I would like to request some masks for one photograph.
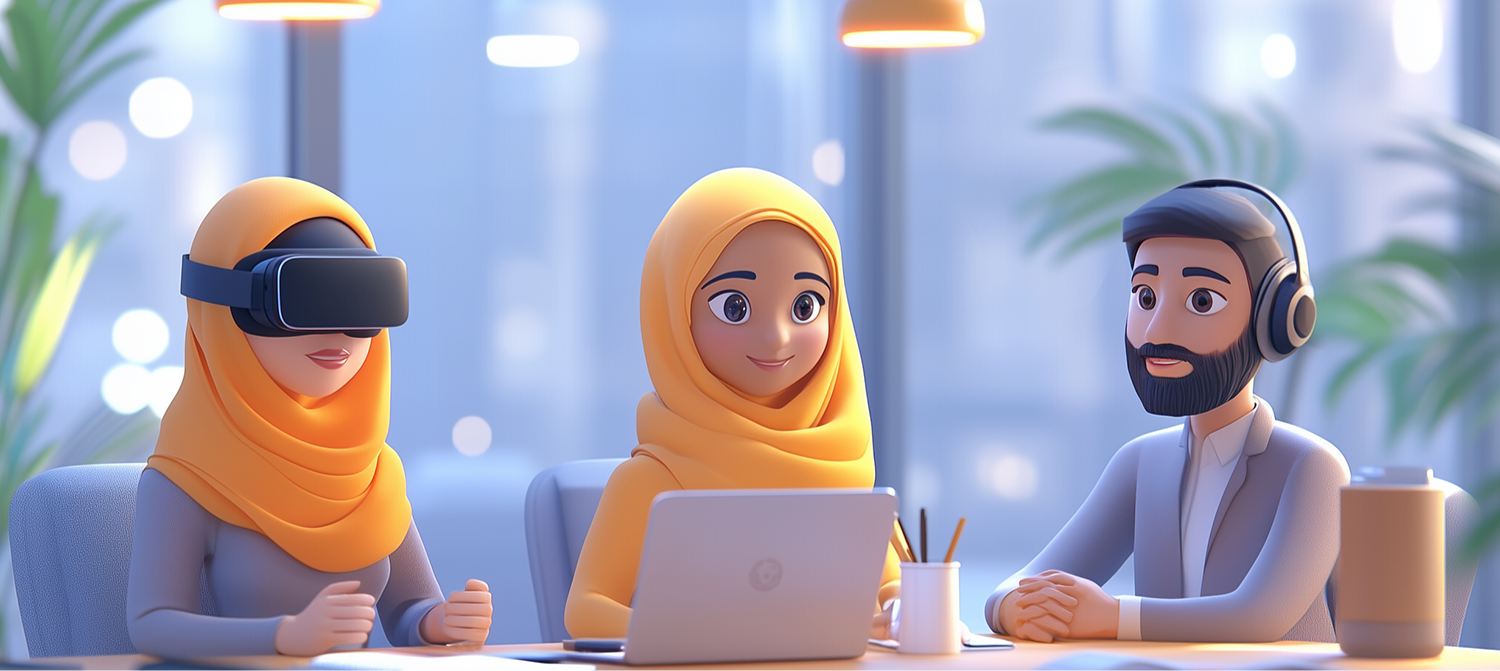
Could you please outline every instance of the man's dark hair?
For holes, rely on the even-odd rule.
[[[1123,220],[1123,236],[1132,268],[1139,247],[1147,239],[1158,237],[1186,237],[1219,240],[1230,246],[1240,257],[1250,283],[1250,292],[1253,297],[1270,268],[1286,256],[1275,237],[1275,226],[1245,197],[1218,188],[1175,188],[1149,201]]]

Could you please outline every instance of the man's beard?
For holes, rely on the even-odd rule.
[[[1206,355],[1194,353],[1181,346],[1169,344],[1161,345],[1147,343],[1138,348],[1132,346],[1127,335],[1125,342],[1128,369],[1135,389],[1146,411],[1152,414],[1178,417],[1202,414],[1223,405],[1241,392],[1257,372],[1262,360],[1251,330],[1247,327],[1241,337],[1225,351]],[[1192,365],[1191,373],[1179,378],[1157,377],[1148,372],[1146,360],[1148,358],[1179,359]]]

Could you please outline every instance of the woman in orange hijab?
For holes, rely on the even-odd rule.
[[[140,479],[126,608],[130,639],[140,652],[175,658],[264,654],[315,655],[337,646],[364,645],[378,610],[390,642],[398,646],[485,640],[491,620],[490,594],[482,581],[469,580],[466,589],[443,599],[410,514],[401,460],[386,443],[390,382],[388,332],[384,329],[299,335],[251,319],[249,310],[189,298],[184,379],[163,420],[156,449]],[[358,213],[331,192],[299,180],[273,177],[248,182],[225,195],[202,222],[184,266],[184,294],[190,294],[188,271],[216,273],[253,266],[256,259],[307,249],[331,255],[372,255],[373,238]]]
[[[689,489],[872,487],[874,480],[870,424],[861,364],[845,296],[838,236],[825,211],[811,196],[784,178],[759,170],[742,168],[715,172],[690,187],[670,209],[647,247],[641,290],[641,325],[647,366],[656,390],[641,399],[637,413],[638,446],[610,478],[583,547],[565,611],[566,628],[574,638],[626,636],[650,504],[662,492]],[[877,603],[887,604],[899,594],[899,570],[895,552],[889,549]]]

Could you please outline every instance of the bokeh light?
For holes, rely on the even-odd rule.
[[[1392,11],[1392,34],[1398,62],[1405,71],[1415,74],[1426,73],[1435,67],[1442,55],[1444,38],[1442,4],[1437,0],[1395,0]]]
[[[109,121],[89,121],[79,126],[70,136],[68,150],[70,164],[82,176],[90,180],[103,180],[111,178],[123,168],[127,157],[126,139],[119,127]]]
[[[1001,453],[981,460],[980,476],[991,492],[1006,500],[1023,501],[1032,498],[1037,492],[1039,480],[1038,468],[1033,460],[1023,455],[1012,453]]]
[[[115,366],[106,373],[101,384],[101,394],[106,405],[115,412],[124,415],[134,414],[147,406],[150,401],[149,393],[151,382],[151,374],[142,366],[131,363],[123,363]]]
[[[190,91],[180,82],[167,76],[145,80],[133,91],[129,99],[129,116],[135,127],[145,136],[158,139],[168,138],[178,135],[189,125],[193,114],[193,101]]]
[[[177,366],[163,366],[151,371],[147,386],[147,396],[149,406],[154,414],[159,417],[163,416],[180,387],[183,378],[184,368]]]
[[[842,181],[845,175],[845,154],[841,144],[836,138],[824,142],[817,146],[813,153],[812,160],[814,175],[822,182],[830,186],[838,186]]]
[[[147,309],[136,309],[125,312],[115,321],[112,331],[112,342],[117,352],[128,361],[139,364],[149,363],[160,357],[169,344],[169,329],[164,320],[155,312]]]
[[[1281,79],[1287,77],[1296,69],[1296,50],[1294,42],[1285,34],[1274,34],[1266,38],[1261,49],[1261,62],[1263,69],[1267,75],[1274,79]]]
[[[578,57],[580,48],[577,40],[571,37],[552,35],[507,35],[492,37],[486,44],[487,56],[492,63],[500,66],[529,68],[542,67],[556,67],[571,63]]]
[[[460,453],[469,456],[478,456],[488,450],[491,444],[493,435],[490,425],[483,419],[477,416],[466,416],[457,421],[452,430],[452,440],[455,447]]]

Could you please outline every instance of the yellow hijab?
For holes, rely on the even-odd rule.
[[[306,566],[325,572],[346,572],[366,567],[391,554],[405,538],[411,517],[401,460],[385,442],[389,413],[389,348],[386,330],[374,337],[364,365],[344,388],[320,400],[292,396],[267,375],[226,307],[188,299],[184,381],[163,418],[160,436],[147,466],[161,472],[207,510],[225,522],[261,533]],[[189,257],[196,262],[224,268],[261,249],[292,224],[315,217],[331,217],[348,224],[372,250],[374,241],[362,218],[343,200],[316,185],[293,179],[273,177],[251,181],[227,193],[207,215],[196,234]]]
[[[826,212],[810,195],[786,179],[762,170],[741,168],[718,171],[693,184],[673,205],[652,237],[645,260],[641,293],[641,325],[647,366],[656,390],[640,400],[637,415],[638,446],[632,455],[647,455],[660,461],[684,488],[871,487],[874,480],[870,422],[860,358],[849,315],[837,234]],[[770,220],[789,222],[806,232],[822,249],[832,276],[835,311],[830,314],[829,342],[822,359],[802,390],[789,398],[757,399],[745,397],[710,373],[697,352],[690,330],[690,304],[696,289],[732,239],[749,225]]]

